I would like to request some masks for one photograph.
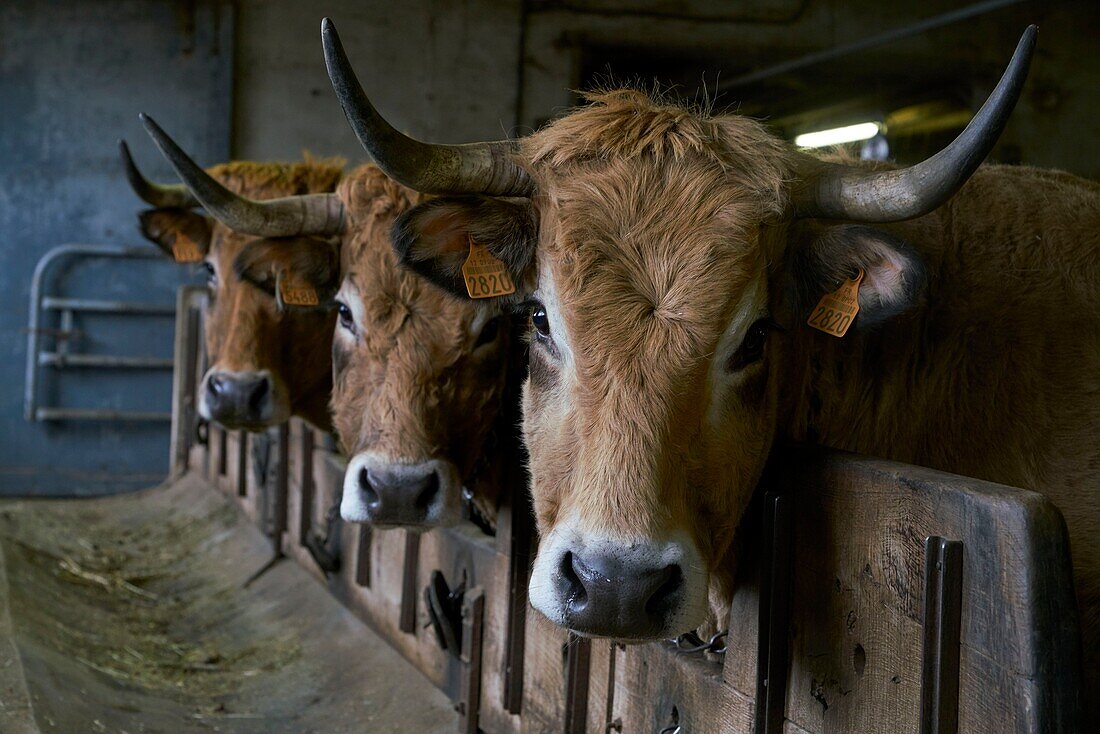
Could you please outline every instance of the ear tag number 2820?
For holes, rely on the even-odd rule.
[[[809,326],[836,337],[843,337],[853,322],[859,310],[858,293],[860,284],[864,276],[864,270],[860,269],[856,277],[843,283],[833,292],[825,294],[815,308],[807,322]]]
[[[474,242],[471,236],[469,242],[470,252],[462,267],[463,276],[469,296],[474,299],[478,299],[509,295],[515,292],[515,286],[504,263],[483,247]]]

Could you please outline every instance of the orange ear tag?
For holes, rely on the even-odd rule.
[[[515,286],[504,263],[483,247],[475,243],[471,237],[469,241],[470,252],[462,267],[462,271],[469,296],[474,299],[478,299],[509,295],[515,292]]]
[[[845,335],[855,318],[859,310],[858,295],[859,286],[864,276],[864,270],[860,269],[856,277],[841,284],[839,288],[833,292],[825,294],[815,308],[807,322],[809,326],[834,336],[841,337]]]
[[[295,283],[287,278],[278,278],[278,289],[282,304],[297,306],[315,306],[319,305],[319,298],[315,289],[311,286],[307,284]]]
[[[176,232],[175,238],[171,246],[172,253],[174,260],[178,263],[196,263],[203,260],[203,255],[201,250],[197,244],[183,232]]]

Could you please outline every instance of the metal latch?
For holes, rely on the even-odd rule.
[[[432,628],[440,648],[456,656],[461,655],[462,645],[463,604],[466,587],[465,573],[462,582],[452,591],[440,570],[434,570],[431,575],[429,584],[424,591],[424,597],[429,617],[429,624]]]
[[[323,537],[311,529],[304,540],[304,545],[321,571],[328,575],[337,573],[341,567],[341,550],[340,545],[342,521],[340,514],[340,503],[336,502],[326,513],[326,531]]]

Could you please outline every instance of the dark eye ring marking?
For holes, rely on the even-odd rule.
[[[757,320],[749,327],[741,344],[728,361],[726,367],[728,371],[735,372],[743,369],[752,364],[758,362],[763,358],[768,336],[775,325],[768,316]]]
[[[482,346],[496,341],[500,331],[500,324],[502,317],[498,316],[489,320],[482,328],[478,336],[474,346],[475,350]]]

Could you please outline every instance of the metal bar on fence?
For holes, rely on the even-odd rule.
[[[589,676],[591,664],[591,639],[580,637],[570,631],[566,645],[565,714],[564,731],[568,734],[584,734],[586,728],[589,690]]]
[[[409,634],[416,634],[416,602],[418,594],[417,583],[421,534],[411,531],[406,531],[405,551],[400,608],[399,629],[403,632]]]
[[[126,411],[107,409],[88,409],[45,407],[35,408],[35,420],[40,421],[74,420],[87,421],[159,422],[168,422],[172,420],[172,414],[168,412],[140,411]]]
[[[791,503],[788,496],[769,492],[765,496],[765,512],[763,536],[765,549],[760,591],[757,687],[756,734],[779,734],[783,731],[786,700],[789,650],[788,645],[791,593],[792,529]]]
[[[931,535],[925,541],[925,580],[920,729],[921,734],[955,734],[958,729],[959,677],[960,658],[963,558],[962,543]]]
[[[175,307],[161,304],[139,303],[91,299],[46,296],[41,299],[41,309],[46,310],[93,312],[96,313],[117,313],[137,315],[168,316],[174,315],[176,311]]]
[[[39,366],[68,367],[116,367],[139,368],[138,361],[151,358],[128,358],[109,355],[72,355],[67,347],[40,356],[41,338],[43,334],[41,315],[44,310],[62,311],[69,323],[73,311],[86,310],[117,313],[153,313],[143,309],[154,308],[148,304],[132,304],[85,299],[68,299],[43,295],[43,285],[47,273],[58,260],[67,257],[91,257],[123,259],[158,259],[164,257],[157,248],[73,243],[54,247],[39,259],[32,274],[27,329],[27,349],[25,365],[24,400],[24,417],[26,421],[54,420],[161,420],[161,417],[151,418],[149,413],[138,411],[105,410],[92,412],[87,410],[55,407],[39,408],[37,400],[38,384],[38,370]],[[167,369],[171,367],[173,360],[155,360],[155,363],[141,364],[141,368]],[[156,307],[156,315],[174,314],[174,307]]]
[[[175,360],[164,358],[136,356],[75,354],[58,352],[40,352],[38,362],[39,366],[85,368],[130,369],[173,369]]]

